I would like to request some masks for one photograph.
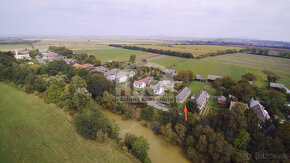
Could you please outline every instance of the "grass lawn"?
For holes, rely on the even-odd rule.
[[[109,162],[107,163],[116,162],[137,162],[131,155],[120,150],[113,141],[108,140],[104,143],[98,143],[95,141],[85,139],[76,133],[76,131],[73,120],[71,117],[63,113],[60,108],[52,104],[47,104],[37,97],[33,95],[29,95],[23,92],[17,90],[2,83],[0,83],[0,117],[1,121],[0,126],[0,162]]]
[[[184,52],[193,54],[194,57],[196,57],[200,55],[207,54],[212,52],[223,51],[229,49],[236,49],[237,51],[243,48],[237,47],[226,46],[210,45],[134,45],[136,46],[148,48],[165,50],[169,50],[173,51]]]
[[[197,93],[204,88],[205,83],[204,82],[192,81],[188,87],[189,89],[190,87],[191,93],[196,94]]]

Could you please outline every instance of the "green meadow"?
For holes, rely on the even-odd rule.
[[[85,139],[75,132],[76,131],[72,117],[68,116],[59,108],[53,104],[47,104],[36,96],[27,94],[4,84],[0,82],[0,117],[1,121],[0,126],[0,162],[103,162],[109,163],[114,162],[118,163],[137,162],[139,161],[135,159],[131,155],[120,150],[114,142],[108,139],[105,143],[99,143],[95,141]]]

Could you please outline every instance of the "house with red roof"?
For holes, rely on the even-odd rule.
[[[153,78],[151,77],[147,77],[140,80],[136,81],[134,81],[133,85],[135,86],[133,87],[140,88],[144,88],[151,82]]]

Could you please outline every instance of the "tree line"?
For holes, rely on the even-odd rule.
[[[241,48],[240,52],[245,52],[251,54],[259,55],[270,56],[274,57],[287,58],[289,59],[290,57],[290,51],[284,50],[279,50],[279,53],[277,55],[269,54],[269,50],[268,49],[258,48],[252,48],[246,47],[248,48],[242,49]]]
[[[77,132],[86,138],[102,142],[109,138],[113,139],[121,144],[125,143],[118,140],[119,128],[115,122],[109,119],[106,115],[101,112],[100,107],[102,106],[106,106],[106,102],[116,101],[113,95],[115,90],[115,83],[106,79],[103,74],[95,72],[90,72],[85,69],[75,68],[68,64],[62,60],[56,60],[46,64],[38,65],[40,64],[28,65],[24,60],[15,60],[13,52],[0,52],[0,81],[16,87],[28,93],[35,93],[47,103],[54,103],[61,108],[62,108],[74,118]],[[143,161],[150,162],[147,153],[149,146],[146,139],[142,138],[141,142],[136,141],[134,147],[132,154]],[[126,109],[123,105],[116,103],[115,111],[119,112]],[[142,150],[141,154],[137,151]]]
[[[196,57],[194,57],[192,53],[182,52],[177,51],[165,50],[159,49],[147,48],[136,46],[127,45],[115,44],[110,44],[109,46],[115,47],[128,49],[133,50],[139,50],[154,53],[165,55],[181,57],[186,58],[192,58],[199,59],[208,57],[213,56],[228,54],[236,53],[239,52],[235,49],[229,49],[222,51],[213,52],[206,54],[200,55]]]

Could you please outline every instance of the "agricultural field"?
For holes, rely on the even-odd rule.
[[[195,57],[206,54],[219,51],[224,51],[228,49],[230,49],[234,50],[234,49],[238,51],[239,50],[243,48],[239,47],[223,46],[213,45],[133,45],[136,46],[147,48],[157,49],[164,50],[168,50],[182,52],[190,53]]]
[[[279,82],[285,84],[289,89],[290,85],[290,59],[274,57],[264,56],[246,54],[242,54],[238,53],[239,54],[232,54],[220,56],[210,57],[202,59],[202,60],[214,62],[220,64],[228,64],[240,66],[245,67],[249,67],[257,69],[266,70],[268,70],[272,71],[281,77],[281,81],[280,79]]]
[[[94,55],[96,58],[101,60],[102,61],[113,60],[117,60],[128,61],[131,55],[133,55],[133,54],[137,56],[146,54],[148,52],[137,51],[119,48],[117,48],[111,47],[107,45],[103,45],[87,46],[79,46],[79,45],[75,47],[73,46],[66,46],[71,49],[75,52],[80,53],[85,53],[89,55]]]
[[[105,143],[98,143],[98,142],[85,139],[76,133],[72,118],[64,113],[62,110],[53,104],[47,104],[36,96],[27,94],[4,84],[0,82],[0,117],[1,121],[0,126],[0,162],[43,162],[44,160],[47,162],[105,162],[109,163],[114,162],[139,162],[135,159],[131,155],[120,150],[114,142],[108,139]]]

